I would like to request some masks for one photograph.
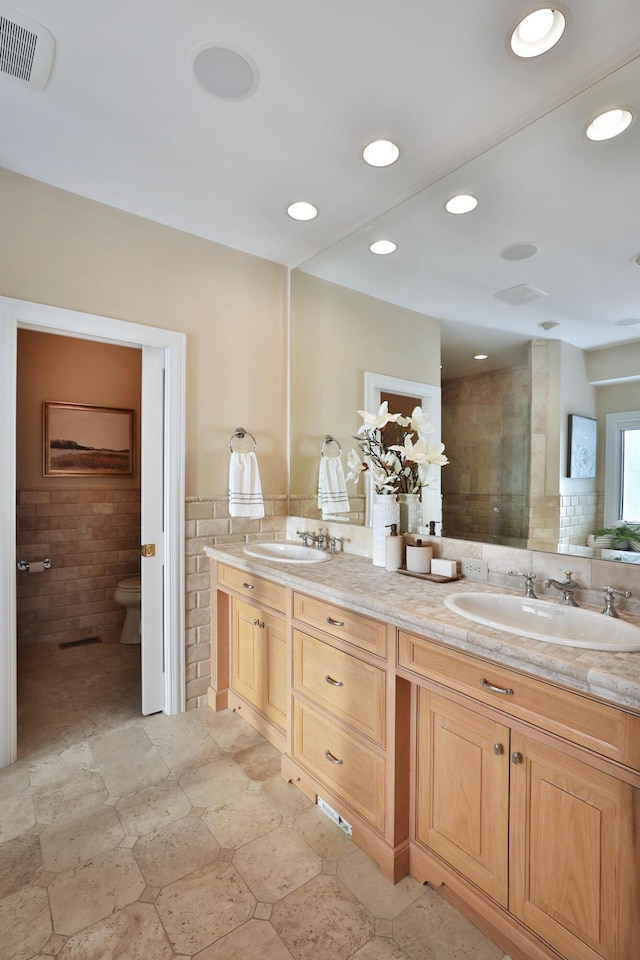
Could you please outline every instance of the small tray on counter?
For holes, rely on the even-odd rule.
[[[404,575],[438,583],[442,583],[454,581],[461,578],[461,574],[456,574],[452,576],[443,575],[428,573],[421,573],[407,570],[407,567],[400,567],[396,572]]]

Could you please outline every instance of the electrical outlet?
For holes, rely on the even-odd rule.
[[[488,581],[488,561],[473,559],[461,559],[461,571],[463,576],[474,579]]]

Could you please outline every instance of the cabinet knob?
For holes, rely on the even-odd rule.
[[[325,757],[332,763],[336,765],[343,765],[343,760],[335,757],[327,748],[325,751]]]
[[[259,627],[257,628],[263,629],[265,626],[265,622],[262,621],[256,618],[254,618],[253,623],[253,625]]]
[[[521,753],[517,752],[513,752],[511,756],[512,762],[515,765],[522,763],[523,758]]]
[[[333,679],[330,675],[325,675],[325,682],[330,685],[337,687],[341,687],[345,684],[341,681]]]
[[[499,743],[495,743],[493,746],[493,751],[496,756],[499,756],[503,754],[504,750],[503,745]]]

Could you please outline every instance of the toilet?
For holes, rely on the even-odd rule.
[[[126,608],[126,615],[120,638],[120,644],[140,644],[141,640],[140,635],[141,580],[140,576],[124,579],[118,583],[114,596],[115,602]]]

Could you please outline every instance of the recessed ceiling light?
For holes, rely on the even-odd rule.
[[[640,324],[640,318],[627,318],[614,321],[614,325],[625,326],[630,326]]]
[[[190,62],[197,81],[209,93],[223,100],[240,100],[249,97],[258,86],[259,76],[257,66],[248,54],[238,48],[226,44],[207,42],[197,46],[191,51]]]
[[[317,208],[311,203],[304,201],[298,201],[291,204],[287,207],[287,212],[290,217],[299,221],[308,221],[313,219],[317,216],[318,212]]]
[[[533,243],[527,242],[523,242],[510,245],[504,248],[500,252],[500,256],[504,259],[511,261],[517,261],[533,257],[539,252],[539,246]]]
[[[561,38],[566,28],[566,20],[564,15],[560,10],[553,8],[544,8],[535,10],[520,21],[512,32],[510,39],[510,47],[514,54],[521,58],[530,58],[539,56],[555,46]]]
[[[617,108],[605,112],[594,118],[587,128],[586,135],[591,141],[601,141],[610,139],[620,134],[629,127],[633,118],[632,112],[624,108]]]
[[[476,354],[478,355],[474,355],[473,359],[476,360],[484,360],[488,358],[488,355],[484,354]]]
[[[398,146],[391,141],[385,140],[377,140],[368,144],[364,149],[362,155],[366,163],[372,166],[379,167],[386,167],[396,162],[400,154],[400,150]]]
[[[395,252],[397,246],[393,241],[385,240],[379,240],[370,244],[369,249],[372,253],[379,255],[386,255]]]
[[[453,197],[448,200],[445,205],[445,209],[452,214],[464,214],[470,212],[476,208],[478,201],[474,196],[461,194]]]

